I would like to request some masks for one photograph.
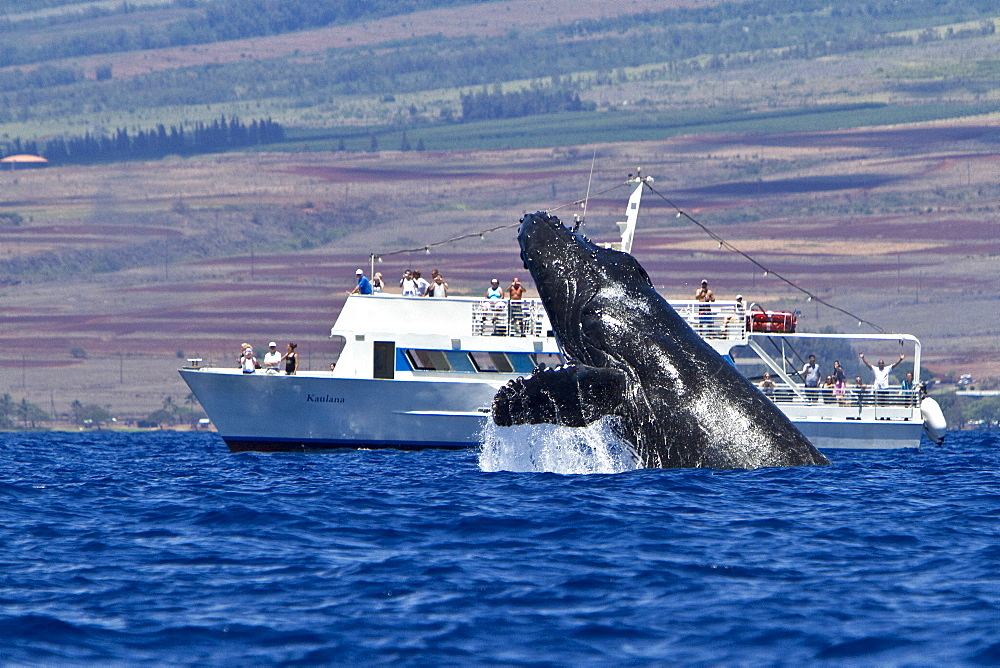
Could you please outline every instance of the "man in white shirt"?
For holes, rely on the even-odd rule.
[[[892,399],[887,391],[889,387],[889,376],[894,368],[905,359],[905,355],[901,353],[898,360],[894,365],[886,366],[883,360],[879,360],[875,367],[865,359],[864,353],[859,353],[860,360],[874,373],[874,380],[872,386],[872,390],[876,405],[883,404],[888,400],[891,404]]]
[[[276,342],[271,341],[268,345],[268,349],[263,358],[263,366],[265,372],[274,373],[278,372],[278,367],[281,361],[281,355],[278,351]]]
[[[872,386],[872,390],[886,390],[889,386],[888,378],[892,371],[898,364],[904,360],[905,355],[901,353],[898,360],[894,365],[886,366],[883,360],[879,360],[875,367],[865,359],[864,353],[859,353],[860,360],[874,373],[874,380]]]

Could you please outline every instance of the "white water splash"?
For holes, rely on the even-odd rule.
[[[565,474],[610,474],[641,468],[630,446],[615,435],[611,418],[603,418],[588,426],[581,428],[562,427],[548,424],[498,427],[489,419],[480,436],[481,448],[479,464],[482,471],[549,472]]]

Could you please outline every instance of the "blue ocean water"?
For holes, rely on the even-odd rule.
[[[133,665],[137,663],[220,665],[326,664],[775,665],[1000,664],[1000,438],[986,433],[950,433],[945,446],[893,452],[833,452],[833,466],[750,471],[648,470],[586,475],[482,471],[477,452],[348,451],[317,454],[230,454],[215,435],[162,433],[0,434],[0,661],[5,665]]]

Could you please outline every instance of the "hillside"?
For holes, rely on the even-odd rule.
[[[0,390],[62,411],[71,401],[93,397],[119,411],[140,415],[187,394],[173,370],[188,356],[226,364],[241,341],[297,340],[307,368],[323,368],[336,357],[337,345],[325,337],[359,266],[366,267],[369,254],[416,247],[516,220],[520,212],[562,206],[585,194],[592,150],[596,149],[595,194],[614,187],[637,162],[657,178],[656,189],[730,240],[811,291],[892,331],[916,333],[925,343],[925,365],[941,375],[1000,375],[996,299],[998,145],[993,129],[972,125],[760,136],[692,136],[663,141],[606,145],[569,154],[551,150],[360,155],[328,153],[231,156],[129,166],[74,167],[1,174],[5,190],[18,200],[25,224],[0,229],[0,241],[8,256],[84,248],[145,249],[154,259],[144,268],[33,278],[0,289],[5,315],[1,327],[11,353]],[[814,306],[714,243],[697,228],[677,222],[673,208],[647,194],[635,251],[665,295],[684,298],[704,275],[721,298],[740,293],[766,306],[801,309],[803,328],[857,331],[857,326],[836,312]],[[440,268],[457,293],[478,294],[491,277],[523,276],[511,230],[423,252],[389,256],[376,268],[391,280],[408,267]],[[594,198],[588,210],[588,235],[610,239],[627,192],[621,187]],[[306,249],[287,220],[336,220],[330,216],[347,216],[336,240]],[[567,219],[576,208],[559,209]]]
[[[422,246],[515,221],[523,211],[558,208],[568,218],[584,195],[594,157],[594,193],[587,212],[590,236],[610,239],[625,199],[619,183],[639,165],[657,178],[656,190],[743,249],[816,294],[891,331],[912,332],[925,342],[925,364],[941,376],[1000,376],[996,303],[1000,71],[994,7],[973,2],[913,3],[905,12],[889,3],[847,3],[835,10],[799,3],[505,1],[421,6],[420,11],[254,37],[39,60],[0,68],[0,144],[108,132],[211,122],[221,116],[276,119],[287,129],[285,140],[238,152],[0,172],[0,327],[10,356],[0,390],[64,414],[73,400],[111,406],[114,412],[141,416],[187,394],[174,370],[187,356],[227,363],[241,341],[298,340],[307,368],[324,368],[338,352],[326,335],[358,266],[366,267],[370,254]],[[696,281],[708,276],[719,297],[740,293],[767,306],[801,309],[804,328],[857,331],[857,323],[799,297],[681,221],[664,201],[647,194],[635,252],[666,296],[689,297]],[[41,0],[0,6],[9,21],[0,28],[38,47],[120,25],[127,31],[169,25],[222,3],[198,2],[78,3]],[[423,253],[389,255],[377,269],[392,279],[408,266],[439,267],[458,292],[478,295],[490,277],[522,276],[511,232],[497,232]],[[584,109],[523,116],[517,108],[551,93],[579,95]],[[463,97],[497,108],[496,117],[464,119]]]
[[[833,104],[886,103],[895,107],[926,107],[908,121],[964,115],[996,109],[998,64],[995,5],[983,0],[958,0],[946,4],[921,0],[902,5],[847,0],[834,9],[822,2],[684,2],[680,0],[604,3],[593,0],[501,0],[490,2],[357,3],[360,18],[314,16],[305,0],[282,2],[284,18],[258,28],[253,19],[261,4],[238,0],[186,0],[163,4],[129,3],[81,14],[80,5],[53,0],[46,19],[28,13],[9,14],[0,27],[6,46],[0,52],[0,139],[43,140],[52,136],[210,122],[218,117],[271,118],[295,129],[315,149],[367,150],[370,136],[409,129],[414,145],[422,132],[463,121],[462,95],[484,89],[503,94],[533,87],[573,91],[600,112],[625,110],[636,113],[720,108],[770,112]],[[445,141],[428,135],[427,149],[476,148],[475,134],[453,130]],[[600,141],[613,141],[614,128],[602,132]],[[537,143],[530,130],[519,135]]]

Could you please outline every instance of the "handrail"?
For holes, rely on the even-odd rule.
[[[801,404],[805,403],[835,405],[847,407],[895,407],[914,408],[919,406],[921,397],[919,389],[907,390],[897,386],[882,390],[874,390],[870,387],[820,388],[804,388],[797,384],[790,386],[783,384],[776,384],[775,388],[765,388],[761,391],[776,404]]]
[[[523,337],[529,336],[544,337],[544,308],[539,299],[512,300],[496,299],[497,300],[479,299],[471,303],[472,336],[500,336]]]

